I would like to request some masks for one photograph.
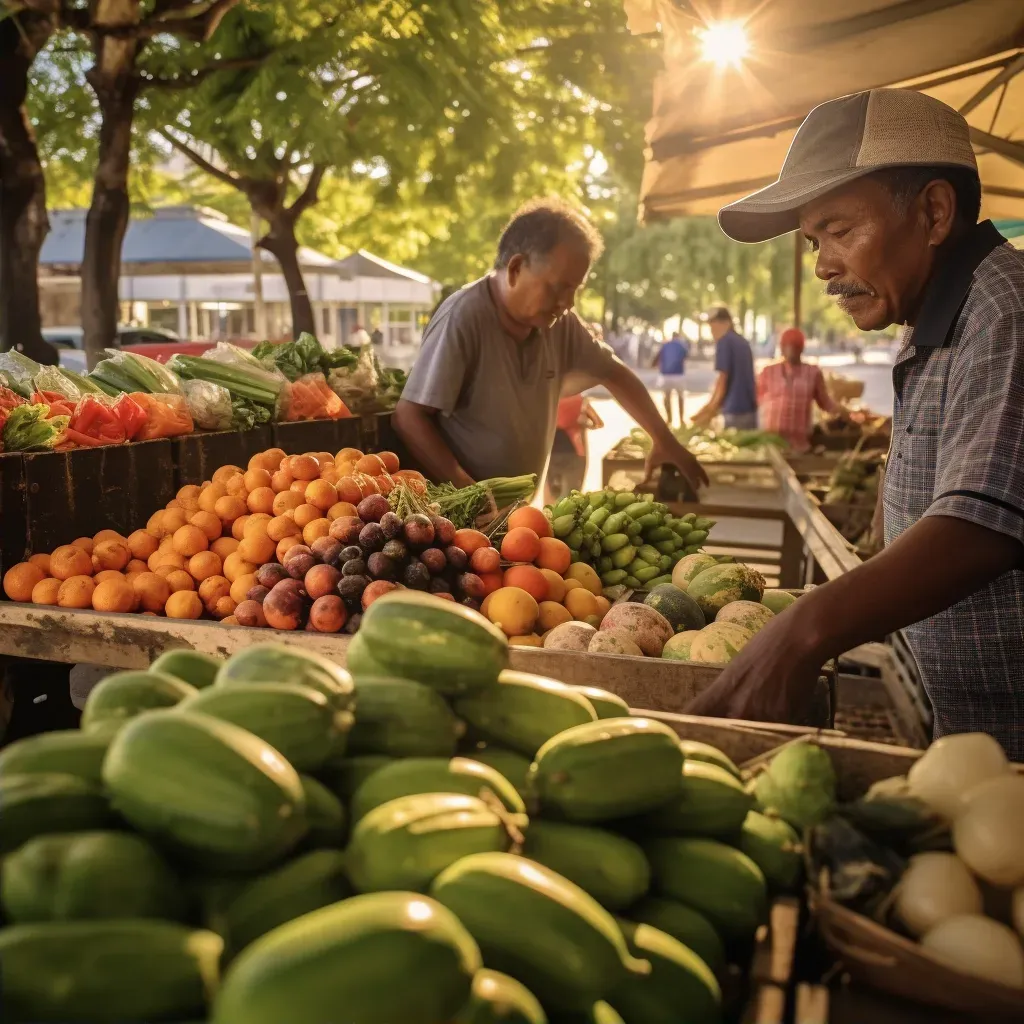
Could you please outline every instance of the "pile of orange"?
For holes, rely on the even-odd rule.
[[[484,580],[487,592],[481,608],[482,613],[501,628],[515,645],[541,646],[544,633],[565,622],[579,620],[597,626],[611,605],[602,593],[602,584],[595,570],[581,563],[571,564],[571,551],[563,541],[553,537],[551,524],[541,510],[525,506],[512,513],[499,551],[485,548],[480,555],[474,552],[470,565]],[[513,563],[501,573],[500,560]],[[483,564],[484,558],[494,562],[494,568]]]
[[[414,483],[424,480],[416,471],[400,470],[398,457],[389,451],[371,456],[353,448],[291,456],[277,447],[253,456],[245,469],[231,465],[219,468],[208,482],[185,486],[140,529],[125,537],[110,529],[76,539],[48,554],[39,553],[11,567],[3,577],[3,590],[12,601],[107,612],[133,612],[196,620],[204,614],[233,623],[235,609],[255,584],[255,572],[264,564],[281,560],[288,547],[326,537],[334,518],[356,515],[355,504],[370,494],[390,492],[399,478]]]

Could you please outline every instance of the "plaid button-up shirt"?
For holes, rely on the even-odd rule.
[[[941,515],[967,520],[1024,542],[1024,254],[1007,245],[989,221],[978,225],[933,277],[915,328],[907,330],[893,369],[895,398],[892,441],[884,482],[885,537],[887,545],[926,515]],[[1012,759],[1024,762],[1024,570],[1009,569],[1002,576],[970,597],[904,631],[917,660],[934,711],[936,736],[951,732],[984,731],[999,739]]]

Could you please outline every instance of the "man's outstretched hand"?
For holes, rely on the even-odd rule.
[[[708,485],[709,480],[705,471],[695,456],[674,438],[671,437],[654,441],[646,462],[646,480],[651,480],[655,471],[663,465],[667,464],[674,465],[690,484],[694,492],[698,492],[700,487]]]

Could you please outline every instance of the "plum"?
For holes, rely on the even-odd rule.
[[[343,563],[341,570],[343,576],[364,576],[368,574],[367,561],[362,557],[358,557],[349,560]]]
[[[464,572],[468,568],[470,558],[464,550],[454,545],[450,545],[445,549],[444,553],[449,566],[457,572]]]
[[[394,561],[400,563],[405,561],[409,554],[408,549],[401,540],[391,539],[386,542],[382,549],[382,553]]]
[[[444,552],[436,548],[428,548],[420,553],[420,559],[432,575],[436,576],[443,572],[447,566],[447,560]]]
[[[483,580],[477,575],[473,573],[462,573],[456,580],[456,589],[466,597],[471,598],[477,601],[481,601],[486,595],[486,587]]]
[[[414,548],[426,548],[434,542],[435,536],[434,527],[429,517],[418,513],[414,513],[406,518],[404,526],[404,535],[410,546]]]
[[[339,564],[343,564],[348,561],[355,558],[362,558],[364,553],[362,549],[356,543],[342,548],[339,557]]]
[[[431,578],[428,588],[429,592],[435,594],[451,594],[451,587],[447,581],[439,577]]]
[[[351,615],[344,629],[344,632],[349,635],[353,635],[358,632],[362,616],[360,613],[356,613]]]
[[[382,552],[375,552],[371,554],[367,560],[367,565],[370,574],[374,579],[383,580],[393,580],[397,575],[397,566],[394,560],[390,558]]]
[[[368,553],[378,551],[383,547],[386,541],[383,530],[378,523],[368,523],[363,527],[358,536],[358,541],[361,548]]]
[[[423,590],[427,589],[430,582],[430,573],[426,566],[419,560],[407,566],[403,574],[403,581],[406,586],[412,589]]]
[[[401,538],[404,530],[404,522],[401,517],[391,511],[389,511],[380,518],[380,524],[386,536],[389,540]]]
[[[379,524],[383,516],[391,511],[387,498],[380,494],[371,494],[361,500],[357,506],[357,512],[362,522]]]
[[[270,593],[270,588],[257,584],[250,588],[246,595],[246,600],[253,601],[262,604],[266,597]]]
[[[329,529],[329,536],[343,545],[343,546],[357,544],[360,532],[365,524],[358,516],[341,516],[333,521]]]
[[[456,534],[456,527],[450,520],[442,516],[431,516],[431,522],[435,532],[435,541],[439,546],[446,547],[454,543]]]
[[[343,549],[342,545],[336,540],[328,536],[316,539],[311,546],[311,553],[322,562],[331,566],[336,566],[339,564],[338,560]]]
[[[351,575],[342,577],[337,586],[337,592],[345,601],[352,605],[358,605],[363,592],[370,582],[369,578],[364,575]]]
[[[317,563],[315,556],[311,553],[299,553],[287,557],[285,563],[285,568],[293,580],[304,580],[306,575]]]
[[[264,587],[268,590],[272,589],[277,583],[284,579],[288,578],[287,570],[279,563],[272,562],[262,565],[256,572],[256,583]]]

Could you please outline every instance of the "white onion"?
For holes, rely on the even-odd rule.
[[[949,918],[927,933],[921,941],[921,946],[938,959],[958,970],[1010,986],[1024,988],[1024,950],[1013,931],[1004,925],[981,915],[968,914]]]
[[[961,800],[966,791],[984,780],[1008,772],[1009,764],[1001,746],[993,737],[984,733],[967,733],[945,736],[935,741],[911,767],[907,777],[911,792],[935,812],[951,822],[962,807]]]
[[[895,908],[899,917],[912,935],[919,937],[950,917],[967,914],[980,914],[983,910],[982,894],[966,866],[953,854],[941,852],[927,852],[913,857],[897,888]]]
[[[1012,919],[1015,927],[1022,940],[1024,940],[1024,886],[1015,890],[1012,896]]]
[[[953,831],[954,848],[958,856],[975,874],[994,885],[1007,888],[1024,885],[1024,776],[1009,772],[1001,776],[990,779],[969,790],[964,799],[965,807],[954,822]]]

